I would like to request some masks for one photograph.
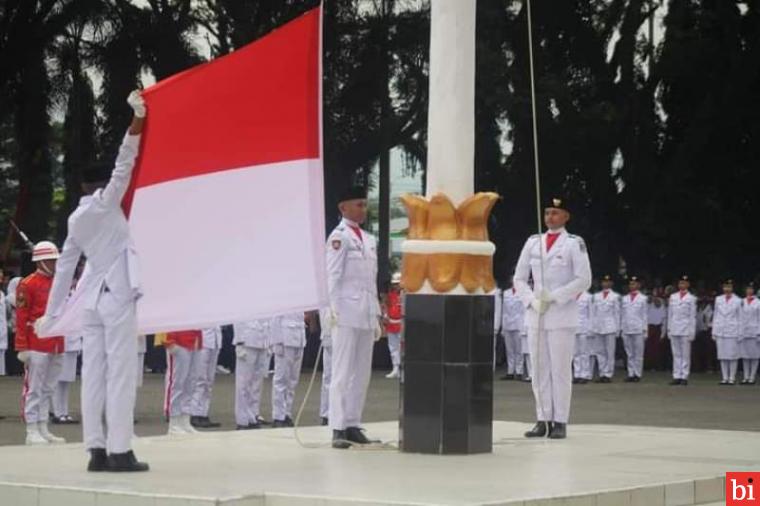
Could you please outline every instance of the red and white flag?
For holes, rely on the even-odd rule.
[[[257,41],[226,56],[178,74],[143,92],[149,110],[132,192],[125,203],[139,259],[140,281],[144,295],[137,304],[140,333],[202,328],[281,313],[313,309],[326,304],[324,244],[323,174],[321,152],[321,82],[320,11],[316,8]]]

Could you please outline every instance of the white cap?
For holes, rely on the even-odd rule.
[[[36,262],[44,260],[55,260],[59,258],[59,251],[56,245],[49,241],[41,241],[34,246],[32,254],[32,261]]]
[[[391,282],[393,284],[400,284],[401,282],[401,273],[397,272],[392,275]]]

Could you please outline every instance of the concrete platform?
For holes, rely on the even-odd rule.
[[[322,447],[305,449],[295,442],[292,429],[208,433],[184,438],[155,437],[138,439],[135,446],[137,454],[152,465],[152,472],[135,475],[85,473],[86,455],[81,444],[41,447],[6,446],[0,449],[0,505],[5,506],[115,506],[135,505],[166,506],[276,506],[317,504],[323,506],[356,504],[371,505],[484,505],[523,506],[554,505],[594,506],[667,506],[705,504],[723,501],[725,471],[760,469],[760,438],[756,433],[683,429],[586,425],[570,426],[570,438],[564,441],[526,440],[521,437],[525,424],[496,421],[494,454],[474,456],[429,456],[402,454],[392,450],[359,450],[339,451],[324,447],[330,432],[321,426],[300,429],[301,439]],[[368,434],[390,441],[397,439],[396,422],[368,424]]]

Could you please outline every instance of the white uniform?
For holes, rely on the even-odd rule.
[[[257,319],[259,320],[233,324],[233,343],[236,349],[235,390],[235,414],[236,424],[240,427],[245,427],[256,423],[260,412],[260,404],[263,380],[267,375],[271,357],[270,344],[271,319]]]
[[[575,337],[575,345],[573,363],[574,376],[579,379],[592,380],[592,372],[590,358],[590,354],[591,318],[591,294],[588,292],[579,293],[577,300],[578,312],[578,326]]]
[[[673,359],[673,378],[677,380],[687,380],[690,372],[691,352],[691,344],[696,335],[697,309],[696,297],[688,292],[683,293],[677,292],[670,296],[668,307],[667,323],[668,327],[667,333],[670,340]]]
[[[292,313],[275,317],[272,324],[272,342],[275,358],[275,370],[272,385],[272,414],[273,420],[292,420],[293,416],[292,410],[295,392],[300,376],[304,348],[306,344],[304,313]]]
[[[379,333],[379,317],[381,313],[376,288],[377,264],[376,243],[375,238],[344,218],[328,237],[326,251],[329,303],[337,318],[337,328],[331,331],[333,346],[333,362],[330,392],[330,404],[329,425],[334,430],[344,430],[350,427],[359,427],[369,385],[374,340]]]
[[[572,388],[572,362],[575,336],[578,326],[577,295],[589,289],[591,282],[591,270],[585,244],[580,237],[568,234],[563,227],[550,250],[546,251],[547,234],[531,236],[523,248],[514,274],[514,285],[520,298],[527,307],[546,290],[552,300],[546,312],[541,316],[530,306],[526,313],[529,345],[533,372],[533,390],[536,401],[537,420],[566,423],[569,417]],[[534,281],[533,291],[527,284],[531,275]],[[541,265],[542,257],[545,262],[542,270]]]
[[[66,336],[64,340],[64,352],[62,355],[62,366],[57,385],[52,400],[54,415],[58,418],[69,415],[69,392],[71,383],[76,382],[76,373],[78,357],[82,349],[82,336]]]
[[[621,330],[623,342],[627,358],[627,372],[629,377],[641,378],[643,371],[644,352],[648,329],[648,300],[647,296],[639,292],[622,295],[621,310]]]
[[[518,296],[515,288],[511,288],[503,292],[502,300],[501,319],[501,331],[505,346],[507,362],[507,374],[521,376],[523,373],[523,360],[522,339],[525,329],[525,307],[522,301]]]
[[[202,348],[198,351],[199,356],[196,365],[196,373],[195,384],[192,395],[190,412],[191,416],[200,417],[208,417],[218,358],[222,343],[222,331],[221,327],[202,329]]]
[[[4,376],[6,374],[5,361],[5,356],[8,345],[8,331],[9,333],[7,314],[9,310],[9,304],[5,301],[7,300],[5,295],[0,289],[0,376]]]
[[[621,308],[620,295],[612,290],[602,290],[592,296],[591,305],[591,320],[593,334],[592,343],[592,355],[596,356],[600,377],[612,378],[614,373],[616,340],[621,330],[620,324]]]
[[[322,351],[322,366],[323,368],[320,401],[320,418],[329,418],[329,393],[332,374],[332,341],[330,333],[331,331],[328,324],[328,318],[329,308],[324,308],[320,310],[320,320]]]
[[[744,380],[746,382],[755,383],[760,355],[760,302],[754,295],[751,299],[747,298],[743,299],[742,306],[740,352],[743,360]]]
[[[61,315],[71,287],[76,266],[82,253],[88,258],[83,278],[78,283],[77,291],[82,290],[84,310],[82,388],[82,401],[84,442],[87,449],[106,448],[109,453],[124,453],[130,450],[133,431],[133,419],[136,391],[135,358],[137,354],[137,340],[136,301],[140,294],[135,252],[126,219],[121,207],[122,199],[129,185],[140,142],[140,136],[127,134],[120,148],[111,178],[106,187],[89,196],[83,196],[68,221],[68,235],[57,263],[56,272],[50,294],[46,315],[53,318]]]
[[[138,347],[137,362],[137,370],[136,368],[137,379],[136,384],[138,388],[142,387],[143,383],[145,356],[147,352],[147,343],[145,335],[137,335],[138,342],[137,349]]]

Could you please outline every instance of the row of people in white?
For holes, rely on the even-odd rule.
[[[712,334],[717,346],[717,353],[721,368],[722,378],[721,385],[732,385],[736,383],[736,376],[739,359],[743,359],[744,378],[743,383],[755,383],[760,355],[760,302],[755,295],[753,285],[748,286],[746,290],[746,298],[741,298],[733,293],[733,282],[727,281],[723,287],[724,294],[715,298],[712,326]]]

